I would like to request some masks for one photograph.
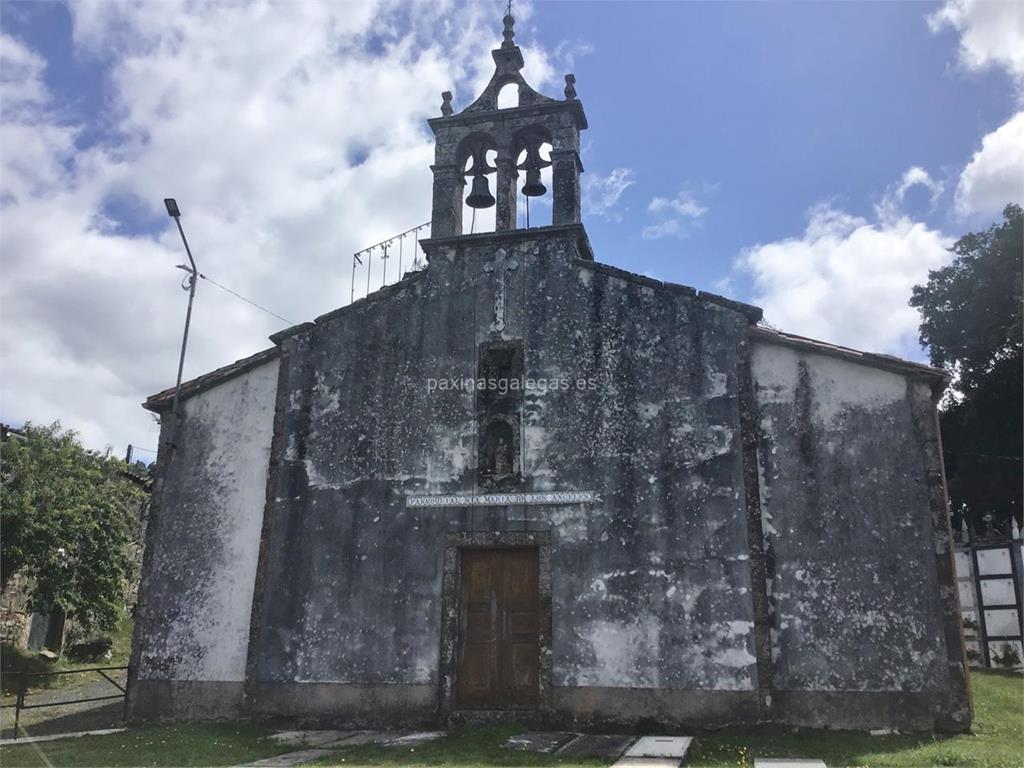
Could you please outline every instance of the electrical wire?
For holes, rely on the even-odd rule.
[[[255,307],[268,314],[290,325],[294,325],[294,322],[272,311],[252,300],[240,294],[210,278],[202,273],[198,273],[199,277],[209,282],[215,286]]]
[[[943,450],[944,455],[961,456],[983,459],[1012,461],[1019,463],[1023,460],[1022,457],[1017,456],[997,455],[977,453],[953,451]]]

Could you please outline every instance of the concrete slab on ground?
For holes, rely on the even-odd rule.
[[[438,739],[447,733],[443,731],[432,731],[430,732],[415,732],[397,736],[381,743],[381,746],[388,747],[410,747],[414,746]]]
[[[292,752],[247,763],[240,768],[288,768],[317,760],[333,754],[330,749],[309,749],[300,751]]]
[[[571,741],[558,751],[559,755],[582,757],[601,757],[609,759],[614,759],[620,757],[637,737],[625,735],[607,735],[585,734]]]
[[[404,731],[358,731],[336,741],[326,743],[319,746],[335,748],[373,744],[382,744],[408,735],[412,732]]]
[[[755,758],[754,764],[756,768],[827,768],[825,761],[814,759],[765,758]]]
[[[625,758],[674,758],[682,761],[693,740],[693,737],[663,736],[646,736],[641,738],[626,751]]]
[[[270,736],[271,740],[283,745],[301,747],[317,747],[349,738],[361,732],[357,731],[323,730],[294,730],[278,732]]]
[[[624,757],[612,765],[612,768],[678,768],[682,762],[676,758],[646,758]]]
[[[46,742],[70,738],[77,738],[85,736],[98,736],[115,734],[125,732],[127,728],[111,728],[109,729],[103,729],[54,734],[39,736],[22,737],[17,739],[0,739],[0,746],[12,746],[22,744],[26,744]]]
[[[508,749],[537,752],[551,754],[580,735],[572,732],[529,732],[510,737],[503,746]]]

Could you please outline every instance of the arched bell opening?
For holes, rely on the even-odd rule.
[[[495,231],[496,226],[494,186],[493,182],[496,171],[497,147],[493,139],[485,134],[475,134],[464,139],[459,148],[459,164],[466,182],[463,201],[462,234],[468,234]]]
[[[515,166],[518,174],[517,193],[520,201],[517,228],[528,228],[551,225],[553,220],[553,207],[552,144],[550,136],[544,129],[537,127],[527,129],[517,134],[514,145],[515,155]]]
[[[498,92],[496,103],[498,109],[504,109],[515,108],[520,105],[520,85],[516,82],[510,82],[502,86]]]

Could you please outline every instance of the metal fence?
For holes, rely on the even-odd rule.
[[[64,706],[93,702],[121,699],[126,701],[126,689],[107,672],[127,672],[128,666],[112,666],[38,673],[8,673],[18,681],[15,704],[2,704],[0,708],[15,709],[14,734],[16,740],[19,736],[20,714],[24,710]],[[90,674],[96,673],[117,689],[119,693],[111,695],[53,701],[31,704],[25,701],[32,695],[36,695],[43,691],[37,690],[30,691],[29,686],[32,679],[78,674]]]

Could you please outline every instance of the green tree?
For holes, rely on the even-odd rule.
[[[1022,524],[1021,448],[1024,437],[1022,398],[1024,355],[1024,326],[1022,322],[1022,253],[1024,246],[1021,206],[1010,204],[1003,210],[1004,221],[984,231],[966,234],[953,245],[954,260],[949,266],[930,272],[927,284],[915,287],[910,304],[921,311],[920,341],[929,348],[932,364],[946,368],[953,375],[952,394],[940,415],[950,496],[956,527],[964,516],[976,530],[994,529],[1006,533],[1012,517]]]
[[[29,606],[34,610],[62,610],[86,631],[111,630],[122,616],[132,567],[127,546],[137,531],[139,509],[146,495],[125,476],[123,463],[113,457],[83,448],[72,430],[64,430],[58,422],[48,426],[24,425],[24,439],[12,437],[2,444],[2,481],[0,485],[0,585],[3,589],[17,572],[30,577]]]

